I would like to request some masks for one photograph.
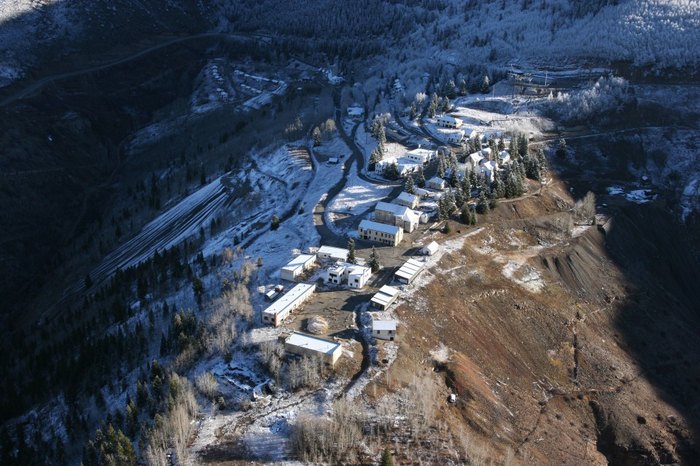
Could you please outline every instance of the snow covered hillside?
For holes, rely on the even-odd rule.
[[[273,31],[293,47],[319,57],[374,58],[363,70],[371,75],[385,65],[375,60],[378,55],[400,62],[396,74],[419,77],[428,61],[455,65],[482,64],[508,65],[515,61],[555,67],[573,63],[629,62],[638,67],[650,67],[654,69],[697,67],[700,62],[700,3],[696,0],[635,0],[579,2],[571,0],[472,1],[452,0],[417,0],[400,3],[366,0],[349,3],[319,0],[306,2],[282,2],[278,0],[203,0],[186,4],[171,1],[154,4],[129,1],[57,1],[16,0],[0,4],[0,86],[8,84],[22,75],[43,56],[46,60],[70,53],[72,48],[80,47],[95,52],[133,43],[156,34],[176,32],[190,34],[208,31],[257,33]]]

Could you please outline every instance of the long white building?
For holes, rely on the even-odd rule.
[[[362,220],[358,229],[359,237],[364,240],[371,241],[396,246],[403,240],[403,228],[367,220]]]
[[[386,285],[381,287],[375,295],[371,299],[370,304],[372,308],[384,311],[392,304],[395,302],[399,295],[400,291],[396,288]]]
[[[408,284],[412,283],[415,278],[422,272],[425,266],[424,263],[414,259],[408,259],[399,269],[395,274],[395,278],[399,283]]]
[[[274,325],[276,327],[280,325],[289,315],[293,311],[301,307],[308,298],[312,295],[316,288],[316,284],[310,284],[300,283],[295,286],[288,292],[271,305],[264,311],[262,316],[263,322]]]
[[[293,332],[285,341],[284,345],[287,352],[303,356],[312,356],[321,357],[326,364],[334,365],[342,354],[342,346],[340,343],[305,334],[298,332]]]
[[[306,271],[312,268],[316,262],[316,255],[306,254],[301,254],[296,257],[280,270],[280,277],[285,280],[293,281]]]

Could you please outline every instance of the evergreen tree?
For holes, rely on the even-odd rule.
[[[446,97],[450,99],[454,99],[456,97],[457,93],[457,88],[455,83],[454,80],[449,80],[446,85],[443,93]]]
[[[275,214],[274,214],[271,219],[271,224],[270,229],[273,230],[273,231],[278,229],[280,224],[280,218]]]
[[[372,271],[372,273],[375,273],[379,271],[381,267],[380,262],[379,256],[374,246],[373,245],[369,258],[368,264],[370,267]]]
[[[404,187],[404,191],[410,194],[415,194],[415,183],[412,175],[409,174],[406,178],[405,186]]]
[[[500,138],[498,141],[497,148],[499,153],[507,148],[505,146],[504,138]]]
[[[528,154],[529,148],[529,141],[527,135],[523,134],[522,132],[519,136],[518,141],[518,152],[521,157],[523,157]]]
[[[433,93],[431,97],[431,100],[428,109],[428,116],[431,118],[435,117],[438,108],[439,102],[439,98],[437,94]]]
[[[465,96],[468,94],[468,87],[467,83],[465,79],[461,79],[459,83],[459,89],[460,95]]]
[[[376,168],[376,164],[382,160],[382,153],[381,149],[378,145],[376,148],[372,150],[369,161],[368,165],[368,169],[373,172]]]
[[[565,158],[567,154],[567,147],[566,142],[564,138],[561,138],[558,143],[558,144],[555,155],[559,158]]]
[[[471,198],[472,185],[470,180],[470,176],[468,176],[466,172],[465,173],[461,181],[461,189],[464,196],[467,200]]]
[[[424,188],[426,184],[426,182],[422,167],[419,167],[419,168],[416,175],[416,183],[420,188]]]
[[[490,85],[490,81],[487,75],[485,75],[482,81],[480,89],[482,94],[487,94],[489,91]]]
[[[459,179],[458,177],[456,167],[455,169],[454,167],[450,169],[450,175],[448,179],[448,182],[450,186],[454,188],[458,186],[459,184]]]
[[[347,258],[347,262],[354,264],[356,263],[355,248],[355,244],[354,239],[350,238],[349,237],[347,244],[348,253]]]
[[[484,192],[481,192],[478,199],[477,206],[476,208],[478,213],[482,214],[487,214],[489,211],[489,203]]]
[[[454,188],[454,197],[456,206],[462,206],[466,201],[460,184],[456,184],[458,185]]]
[[[495,198],[501,198],[505,197],[505,186],[501,177],[500,173],[495,173],[494,180],[492,188]]]
[[[446,172],[445,161],[444,156],[440,155],[438,157],[438,161],[437,176],[444,179],[445,177],[445,170]]]
[[[449,112],[451,108],[451,103],[448,97],[446,97],[443,99],[442,106],[442,111],[445,113]]]
[[[93,283],[93,282],[89,273],[87,274],[86,275],[84,281],[85,288],[88,289],[92,287]]]
[[[470,223],[471,215],[471,211],[468,204],[466,203],[465,202],[462,206],[460,213],[460,221],[465,224],[469,225]]]
[[[476,225],[477,223],[477,219],[476,214],[474,210],[470,210],[470,224],[472,225]]]
[[[386,166],[385,167],[383,172],[383,176],[388,179],[391,180],[397,180],[400,176],[398,169],[397,163],[393,163]]]

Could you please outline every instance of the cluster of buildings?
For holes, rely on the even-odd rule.
[[[358,229],[360,239],[393,246],[397,246],[403,239],[404,233],[412,233],[420,223],[427,223],[429,219],[428,214],[415,210],[419,203],[419,196],[403,192],[390,203],[380,201],[374,208],[373,220],[362,220]]]
[[[500,166],[506,165],[511,162],[511,158],[510,154],[507,150],[503,150],[498,153],[496,157],[492,157],[492,150],[489,148],[484,148],[469,155],[467,159],[467,170],[482,174],[490,182],[494,181],[495,175],[498,171]]]
[[[388,165],[396,165],[398,173],[401,176],[411,173],[416,172],[435,158],[437,155],[437,151],[418,147],[418,148],[408,151],[399,157],[388,157],[376,163],[375,168],[376,173],[382,174]]]

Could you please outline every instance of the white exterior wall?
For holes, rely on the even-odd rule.
[[[372,334],[376,338],[390,341],[394,341],[396,337],[396,331],[390,330],[373,330]]]
[[[400,228],[393,234],[377,230],[371,227],[364,228],[360,225],[359,232],[360,239],[396,246],[403,240],[403,230]]]
[[[289,303],[284,304],[284,299],[286,295],[281,298],[275,303],[268,307],[263,313],[263,322],[271,324],[277,327],[288,317],[290,313],[302,306],[307,299],[312,295],[316,287],[315,285],[307,285],[301,284],[291,290],[287,294],[292,293],[298,286],[304,286],[305,290]]]

